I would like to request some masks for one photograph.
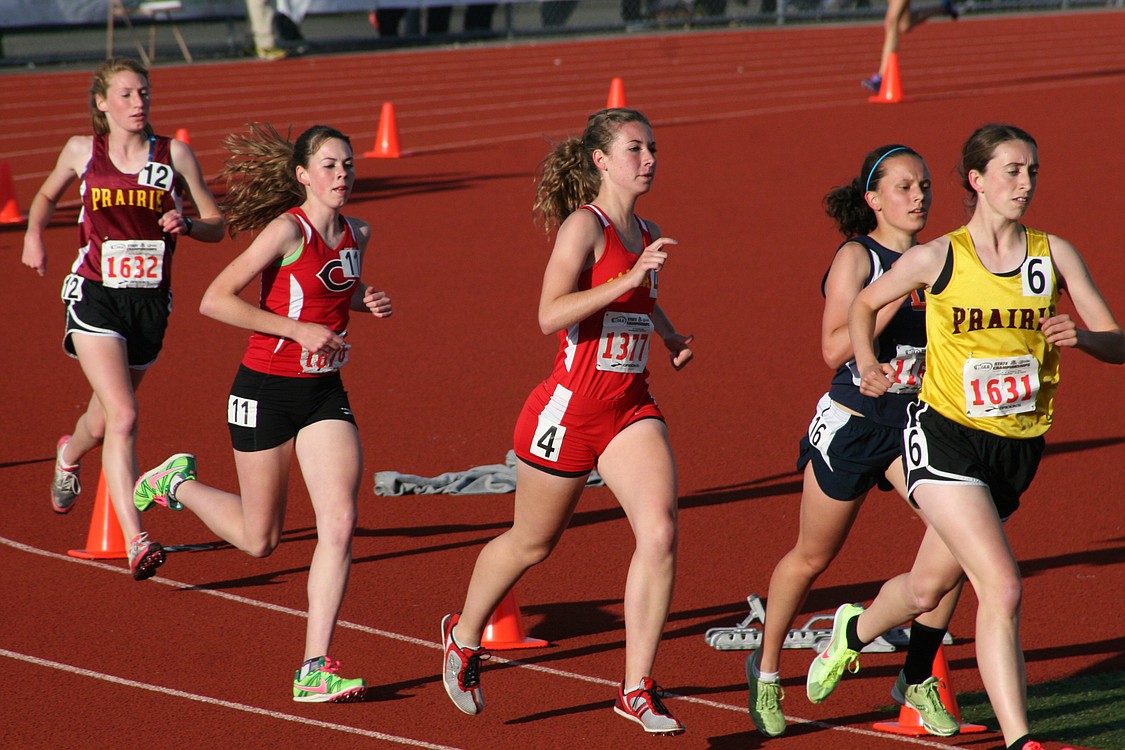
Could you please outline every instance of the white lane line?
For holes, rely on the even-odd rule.
[[[284,719],[338,729],[359,734],[369,734],[366,730],[357,729],[325,723],[202,697],[167,688],[159,688],[66,666],[58,665],[80,673],[122,683],[201,701],[214,703]],[[148,580],[163,585],[295,617],[307,618],[307,612],[210,589],[200,589],[197,584],[189,584],[157,576]],[[948,745],[921,738],[906,737],[852,726],[842,726],[821,721],[786,715],[788,721],[826,729],[902,743],[947,750]],[[128,569],[118,565],[77,558],[29,546],[0,536],[1,543],[18,550],[52,559],[95,567],[122,575],[129,575]],[[514,666],[558,677],[611,687],[618,686],[615,681],[501,657],[493,656],[490,661]],[[340,619],[337,626],[368,634],[435,650],[442,650],[440,643],[391,632]],[[746,713],[746,707],[696,697],[667,693],[667,698],[738,713]],[[425,747],[439,748],[439,746],[377,733],[369,733],[382,739]],[[30,661],[36,659],[0,649],[0,654]],[[53,666],[55,662],[41,662]]]
[[[0,656],[81,676],[179,698],[304,725],[347,733],[409,746],[437,750],[459,750],[456,748],[349,726],[321,721],[233,702],[142,682],[94,671],[71,665],[44,659],[0,648]]]

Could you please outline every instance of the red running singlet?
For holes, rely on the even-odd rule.
[[[296,320],[320,324],[343,336],[348,327],[350,303],[360,274],[360,255],[350,221],[344,217],[345,233],[339,245],[333,249],[328,246],[298,206],[288,211],[301,225],[303,237],[300,247],[261,273],[260,308]],[[293,340],[256,332],[251,335],[242,364],[257,372],[290,377],[313,377],[338,371],[347,362],[350,345],[346,344],[331,356],[310,353]]]

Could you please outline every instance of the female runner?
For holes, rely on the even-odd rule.
[[[339,371],[347,362],[349,309],[388,318],[393,311],[388,295],[362,283],[360,272],[371,231],[367,223],[341,215],[356,178],[350,140],[334,128],[314,125],[291,144],[270,127],[251,126],[250,134],[227,139],[232,155],[225,173],[230,184],[226,206],[232,231],[262,229],[249,247],[223,270],[206,291],[200,309],[207,316],[253,332],[230,393],[227,409],[241,496],[197,482],[194,455],[176,454],[141,477],[133,494],[135,506],[143,512],[156,503],[175,510],[189,508],[218,536],[254,557],[268,556],[280,542],[288,496],[288,478],[294,454],[300,466],[316,517],[317,539],[307,583],[309,606],[303,661],[294,676],[292,699],[301,702],[357,701],[366,692],[363,680],[340,677],[339,663],[328,655],[349,575],[362,462],[359,435]],[[250,304],[239,293],[260,277],[260,304]]]
[[[30,207],[22,262],[44,276],[48,267],[43,234],[63,194],[74,181],[80,179],[82,208],[79,217],[79,254],[61,288],[66,310],[64,351],[77,358],[93,392],[88,406],[71,433],[58,439],[51,497],[54,512],[69,513],[80,492],[80,461],[90,450],[102,446],[102,469],[112,504],[126,540],[131,574],[136,581],[150,578],[165,559],[164,549],[143,531],[140,516],[128,499],[138,475],[136,448],[138,414],[136,388],[161,351],[171,305],[172,260],[180,236],[215,243],[223,238],[224,220],[190,145],[155,134],[149,122],[150,88],[147,70],[131,58],[111,58],[96,67],[89,95],[94,135],[71,136]],[[184,198],[193,202],[199,218],[192,219],[184,210]]]
[[[479,677],[480,661],[489,655],[481,646],[481,636],[494,609],[528,569],[547,558],[565,530],[592,469],[596,467],[626,513],[637,541],[625,588],[626,663],[614,710],[654,734],[680,734],[685,727],[666,710],[652,676],[657,649],[670,606],[676,562],[677,512],[676,471],[665,422],[647,386],[649,345],[655,333],[665,345],[677,371],[691,359],[690,337],[678,333],[657,302],[657,278],[675,241],[634,213],[636,201],[650,190],[657,165],[651,127],[642,113],[627,109],[607,109],[590,116],[584,134],[564,141],[543,161],[536,208],[548,226],[559,225],[555,243],[543,280],[538,319],[544,335],[558,334],[560,347],[551,376],[531,393],[517,422],[514,439],[518,458],[514,522],[512,528],[486,545],[478,557],[461,612],[445,616],[440,627],[444,646],[443,681],[447,694],[463,713],[478,714],[484,706]]]

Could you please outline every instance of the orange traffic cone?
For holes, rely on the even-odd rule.
[[[85,549],[69,550],[67,554],[71,556],[86,559],[118,559],[127,558],[126,546],[122,531],[111,501],[103,471],[99,479],[89,533]]]
[[[611,81],[609,92],[607,99],[606,108],[623,108],[627,106],[625,97],[623,81],[620,77],[614,77]]]
[[[874,96],[869,97],[869,102],[876,103],[896,103],[908,100],[903,93],[897,53],[891,52],[888,57],[886,70],[882,78],[879,92]]]
[[[4,162],[0,164],[0,223],[7,224],[23,222],[23,218],[18,206],[15,194],[13,177],[8,163]]]
[[[938,689],[941,700],[946,709],[960,723],[960,734],[985,732],[987,728],[982,725],[962,723],[956,696],[951,687],[948,666],[942,646],[939,646],[933,665],[933,675],[938,678]],[[898,720],[893,722],[878,722],[873,725],[873,729],[894,734],[909,736],[920,736],[929,734],[922,725],[920,714],[908,705],[902,705]]]
[[[514,591],[509,591],[493,613],[488,622],[482,636],[482,647],[491,650],[499,650],[546,647],[550,644],[544,640],[527,637],[520,622],[520,611],[515,599]]]
[[[401,154],[399,143],[393,103],[387,102],[382,104],[375,144],[372,150],[368,151],[364,155],[370,158],[398,158]]]
[[[180,128],[175,131],[174,139],[189,145],[191,144],[189,132],[186,128]]]

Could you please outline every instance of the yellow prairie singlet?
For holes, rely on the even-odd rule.
[[[947,235],[950,239],[951,271],[942,289],[940,279],[927,294],[926,327],[928,343],[926,373],[919,398],[948,419],[971,428],[1010,438],[1031,438],[1044,434],[1052,422],[1053,400],[1059,378],[1059,348],[1047,344],[1038,321],[1055,314],[1059,297],[1059,288],[1046,233],[1025,227],[1027,251],[1024,263],[1010,274],[996,275],[982,265],[967,228],[963,227]]]

